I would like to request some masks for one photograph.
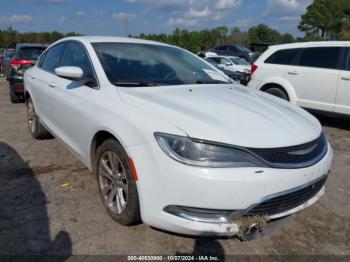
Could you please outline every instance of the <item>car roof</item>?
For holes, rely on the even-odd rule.
[[[277,45],[269,46],[269,49],[273,50],[276,49],[286,49],[295,48],[312,47],[316,47],[335,46],[345,46],[350,45],[350,41],[311,41],[309,42],[302,42],[285,44],[281,44]]]
[[[172,46],[167,44],[159,42],[135,38],[125,37],[105,36],[77,36],[75,37],[70,37],[64,38],[58,41],[57,42],[57,43],[71,40],[72,41],[78,41],[82,42],[86,44],[89,43],[89,44],[94,43],[129,43],[150,44],[155,45]]]

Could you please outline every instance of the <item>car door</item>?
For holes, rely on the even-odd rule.
[[[335,112],[340,113],[346,114],[350,114],[350,47],[346,47],[345,49],[344,47],[344,60],[342,64],[341,70],[339,74],[338,88],[337,91],[335,108]]]
[[[52,113],[51,102],[55,99],[53,89],[55,81],[57,77],[54,73],[55,68],[57,67],[63,51],[66,44],[62,43],[56,45],[52,47],[43,54],[34,70],[29,70],[29,80],[32,88],[31,89],[32,94],[31,94],[37,113],[44,124],[50,129],[54,126],[53,119],[51,113]]]
[[[82,159],[84,159],[84,152],[87,152],[88,142],[87,144],[90,127],[93,126],[91,117],[94,106],[93,101],[96,101],[95,97],[99,91],[97,87],[97,78],[88,54],[83,45],[78,42],[68,42],[60,61],[60,66],[72,66],[81,68],[84,73],[82,79],[78,81],[69,80],[61,77],[57,77],[54,90],[55,92],[55,99],[51,101],[53,114],[52,114],[55,121],[55,126],[54,131],[65,144]]]
[[[339,74],[339,63],[338,63],[342,48],[340,47],[310,47],[302,49],[299,59],[297,66],[289,65],[284,73],[284,78],[292,85],[297,97],[296,103],[300,106],[313,109],[329,111],[334,111],[334,107],[336,96],[337,85]]]

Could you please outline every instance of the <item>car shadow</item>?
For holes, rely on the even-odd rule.
[[[54,261],[64,261],[72,254],[72,243],[69,234],[64,231],[60,231],[52,241],[50,236],[49,219],[47,209],[47,198],[36,176],[14,148],[5,143],[0,142],[0,255],[53,255],[58,256]]]
[[[350,130],[350,117],[346,115],[342,115],[329,113],[320,112],[311,110],[307,110],[318,119],[323,126],[337,128],[346,130]]]
[[[219,240],[235,239],[235,236],[220,236],[210,235],[211,233],[206,234],[194,236],[192,235],[188,235],[172,232],[152,227],[150,227],[154,230],[159,232],[177,237],[191,239],[195,241],[195,244],[192,252],[188,253],[189,252],[183,252],[177,251],[174,256],[196,256],[198,259],[198,256],[209,256],[214,257],[218,259],[217,261],[225,261],[225,253],[223,247],[220,243]],[[215,259],[209,260],[206,261],[213,261],[217,259]],[[206,260],[204,257],[200,260]]]
[[[214,260],[219,261],[225,261],[225,255],[224,250],[222,246],[218,240],[213,238],[202,238],[196,238],[194,247],[192,252],[190,253],[185,252],[185,253],[180,252],[176,252],[174,256],[195,256],[198,261],[197,257],[202,257],[201,260],[212,261]],[[208,257],[212,257],[213,258],[208,258]]]

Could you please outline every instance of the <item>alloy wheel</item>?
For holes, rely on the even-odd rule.
[[[118,215],[122,214],[127,207],[128,195],[128,183],[126,175],[126,171],[120,159],[114,152],[110,151],[105,151],[102,155],[100,159],[98,172],[100,189],[107,206],[112,212]]]

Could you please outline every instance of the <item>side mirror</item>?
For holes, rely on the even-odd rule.
[[[62,66],[64,67],[59,67],[55,69],[55,74],[60,77],[75,81],[81,80],[83,76],[84,73],[82,69],[78,67],[70,66]]]

